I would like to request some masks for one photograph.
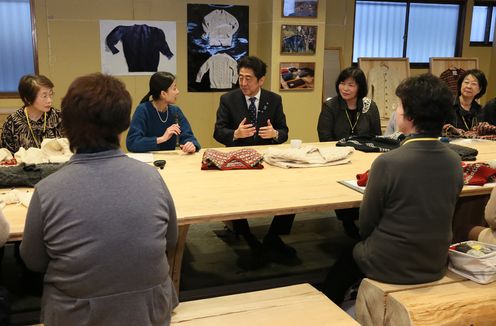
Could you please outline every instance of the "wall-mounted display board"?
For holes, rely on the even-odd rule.
[[[369,89],[367,96],[371,98],[375,101],[379,109],[381,119],[388,121],[396,106],[399,101],[395,94],[395,90],[402,80],[410,76],[409,59],[407,58],[359,58],[358,61],[359,66],[366,75]]]
[[[341,65],[342,59],[342,48],[329,48],[324,50],[324,58],[323,81],[323,101],[328,99],[337,95],[335,88],[335,83],[339,74],[343,68]]]

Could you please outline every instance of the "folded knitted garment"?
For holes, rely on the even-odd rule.
[[[68,161],[72,155],[69,147],[69,143],[67,138],[53,138],[49,139],[47,138],[42,141],[41,148],[37,148],[33,147],[27,149],[27,150],[21,147],[14,155],[16,160],[18,164],[24,163],[29,164],[52,163],[63,163]]]
[[[470,185],[481,186],[486,183],[495,182],[496,180],[496,169],[491,167],[488,163],[466,163],[462,162],[463,176],[464,185]],[[357,185],[362,186],[366,186],[368,179],[368,175],[369,171],[365,171],[367,172],[356,174],[357,181]]]
[[[402,133],[396,133],[388,136],[365,136],[363,135],[359,136],[355,135],[339,140],[336,144],[336,146],[349,146],[353,147],[357,150],[365,152],[386,152],[399,147],[401,142],[405,137]]]
[[[229,152],[223,152],[212,149],[207,149],[203,154],[201,170],[218,169],[222,170],[245,169],[262,169],[263,167],[262,163],[263,159],[262,155],[253,149],[242,149]]]
[[[0,167],[0,188],[19,187],[34,187],[36,183],[45,177],[56,171],[64,166],[65,164],[56,163],[52,163],[34,164],[26,165],[25,163],[15,166],[4,167]]]
[[[486,163],[462,163],[464,184],[467,185],[479,185],[481,186],[489,182],[496,182],[496,169],[490,167],[490,165]]]
[[[480,122],[479,124],[473,127],[469,131],[464,131],[463,129],[459,129],[449,124],[443,127],[443,135],[452,138],[466,138],[477,139],[496,140],[496,126],[490,124],[486,122]]]
[[[264,154],[264,161],[272,165],[284,168],[300,167],[318,167],[345,164],[350,162],[349,156],[354,152],[354,147],[340,147],[342,148],[329,147],[331,146],[318,148],[314,146],[306,146],[302,148],[291,148],[269,147]]]
[[[459,145],[450,143],[445,143],[448,147],[459,155],[462,161],[475,161],[479,151],[473,148]]]

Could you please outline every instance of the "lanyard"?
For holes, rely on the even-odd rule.
[[[402,146],[410,142],[421,141],[438,141],[438,138],[431,138],[428,137],[424,138],[412,138],[407,140],[403,142]]]
[[[469,128],[467,123],[463,115],[461,117],[465,126],[468,132],[469,129],[470,131],[470,128]],[[474,118],[472,118],[472,121],[471,126],[473,126]]]
[[[345,111],[351,130],[351,134],[354,134],[354,130],[357,125],[359,119],[361,114],[359,113],[361,112],[357,112],[356,120],[354,124],[352,124],[349,114],[348,115],[348,111],[345,107]]]
[[[24,108],[24,112],[26,117],[27,124],[34,141],[38,149],[39,147],[40,149],[40,145],[37,139],[31,126],[29,116],[27,110],[27,108]],[[44,114],[44,119],[43,134],[44,136],[46,129],[47,115],[45,111]]]

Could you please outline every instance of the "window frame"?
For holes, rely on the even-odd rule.
[[[34,74],[39,74],[38,49],[37,46],[36,20],[35,15],[35,7],[34,0],[29,0],[30,6],[31,29],[33,52]],[[17,92],[0,92],[0,99],[16,99],[20,98],[19,93]]]
[[[473,7],[480,6],[486,6],[489,8],[486,19],[485,26],[485,37],[484,35],[485,40],[481,42],[482,41],[470,41],[469,39],[469,45],[471,46],[482,47],[492,47],[494,39],[493,41],[489,41],[489,39],[491,31],[491,26],[492,16],[495,10],[496,6],[496,1],[474,1],[474,3]]]
[[[455,44],[455,50],[454,57],[461,56],[463,47],[463,38],[465,22],[466,4],[466,0],[440,0],[436,1],[432,0],[359,0],[365,2],[381,2],[402,3],[406,3],[405,23],[405,27],[403,33],[403,49],[402,58],[406,58],[408,39],[408,29],[410,14],[410,5],[413,3],[438,4],[450,4],[459,5],[458,24],[456,32],[457,36]],[[421,63],[414,63],[410,62],[410,68],[429,68],[429,62]],[[354,12],[353,35],[353,43],[354,45],[355,31],[356,7],[356,2],[355,0]],[[353,62],[354,46],[352,52],[352,65],[358,65],[358,62]]]

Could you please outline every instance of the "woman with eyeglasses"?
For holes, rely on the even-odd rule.
[[[458,95],[454,102],[453,109],[454,109],[453,114],[448,123],[458,129],[465,131],[469,130],[480,122],[484,122],[483,112],[480,104],[476,100],[484,95],[486,91],[487,83],[486,77],[482,71],[477,69],[466,70],[463,74],[460,75],[457,83]]]
[[[2,147],[6,148],[13,153],[17,152],[21,147],[27,149],[31,147],[40,148],[42,142],[44,138],[55,138],[62,137],[61,117],[60,112],[52,107],[54,93],[53,89],[54,85],[48,78],[42,75],[26,75],[20,78],[18,89],[19,95],[24,104],[20,109],[8,116],[2,128],[1,141]]]

